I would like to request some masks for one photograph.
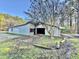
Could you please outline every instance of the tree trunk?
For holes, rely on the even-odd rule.
[[[72,33],[73,32],[72,29],[72,17],[70,15],[70,32]]]
[[[77,19],[77,34],[79,34],[79,19]]]
[[[34,35],[37,35],[37,27],[36,29],[37,25],[34,25],[35,29],[34,30]]]
[[[79,11],[77,13],[78,17],[77,22],[77,34],[79,34]],[[77,0],[77,8],[79,9],[79,0]]]
[[[72,28],[72,19],[70,19],[70,28]]]

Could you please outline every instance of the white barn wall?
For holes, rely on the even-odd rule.
[[[13,28],[13,31],[11,31],[12,27],[11,29],[10,27],[8,32],[11,33],[22,34],[29,35],[33,35],[33,32],[30,32],[30,27],[33,25],[29,24],[24,26]]]
[[[32,32],[30,32],[30,28],[34,28],[35,27],[31,24],[27,24],[27,25],[15,28],[14,27],[12,32],[10,27],[9,30],[9,32],[12,33],[22,34],[29,35],[34,35],[34,33]],[[52,37],[53,35],[56,36],[60,36],[60,30],[56,28],[52,29]],[[45,28],[45,26],[44,26],[40,24],[41,25],[39,25],[35,28]],[[45,29],[45,35],[49,35],[48,31]]]
[[[60,36],[61,32],[62,31],[57,28],[54,28],[53,31],[53,36]]]
[[[52,30],[51,34],[52,32],[52,36],[60,36],[61,32],[62,31],[57,28],[53,27]],[[37,26],[37,28],[44,28],[46,27],[42,25],[38,25],[40,26]],[[45,35],[50,35],[46,29],[45,30]],[[50,31],[50,27],[49,25],[49,29]],[[59,25],[57,24],[56,24],[57,26]],[[59,24],[59,19],[58,22]],[[56,21],[56,23],[57,23],[57,22]]]

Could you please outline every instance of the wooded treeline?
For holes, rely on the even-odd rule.
[[[6,14],[0,14],[0,31],[7,31],[9,27],[10,27],[18,25],[26,23],[25,22],[23,19],[17,16],[13,16]]]

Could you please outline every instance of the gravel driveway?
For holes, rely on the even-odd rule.
[[[8,34],[1,32],[0,33],[0,41],[4,41],[4,40],[16,38],[21,36],[18,35],[14,35]]]

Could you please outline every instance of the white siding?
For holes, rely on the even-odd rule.
[[[10,33],[14,33],[21,34],[30,35],[34,35],[34,33],[32,32],[30,32],[30,28],[34,28],[35,27],[31,24],[29,24],[24,26],[13,28],[13,30],[12,32],[10,27],[9,31]],[[51,34],[52,32],[52,35],[56,36],[60,36],[60,30],[57,28],[53,28]],[[37,28],[44,28],[46,27],[42,25],[38,25],[40,26],[37,26]],[[45,28],[45,35],[49,35],[49,34]]]
[[[57,29],[59,28],[54,28],[54,36],[60,36],[60,31],[62,30]]]
[[[12,28],[9,28],[9,32],[11,33],[22,34],[29,35],[33,35],[32,31],[31,33],[30,30],[30,26],[32,25],[29,24],[24,26],[14,28],[13,27],[13,31],[11,31]]]

